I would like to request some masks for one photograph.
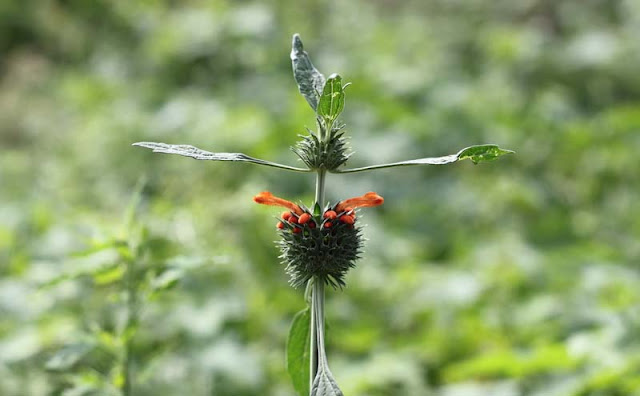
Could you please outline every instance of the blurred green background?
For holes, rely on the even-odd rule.
[[[289,57],[292,33],[299,32],[317,68],[326,75],[337,72],[351,83],[343,116],[354,152],[350,166],[449,154],[472,144],[495,143],[518,154],[476,166],[467,161],[443,167],[403,168],[328,178],[328,198],[335,201],[374,190],[386,198],[384,207],[363,211],[368,248],[357,268],[349,273],[346,290],[328,292],[329,357],[332,370],[345,395],[530,396],[627,396],[640,394],[640,206],[638,194],[640,135],[640,2],[632,0],[314,1],[245,1],[5,0],[0,3],[0,396],[106,395],[113,357],[94,351],[55,370],[51,360],[59,349],[96,336],[105,343],[122,315],[118,273],[96,279],[95,268],[118,259],[112,248],[99,249],[102,241],[126,237],[141,224],[148,229],[146,264],[179,277],[176,287],[145,300],[134,344],[135,395],[294,395],[283,361],[289,320],[304,306],[302,291],[289,288],[273,242],[275,209],[255,205],[250,198],[262,190],[311,204],[314,177],[244,164],[200,162],[177,156],[162,156],[130,145],[141,140],[191,144],[212,151],[240,152],[293,165],[299,163],[290,149],[306,126],[314,128],[314,115],[293,82]],[[123,224],[138,181],[146,180],[133,225]],[[97,252],[80,257],[74,253],[94,248]]]

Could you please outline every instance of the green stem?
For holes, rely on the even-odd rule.
[[[137,296],[134,277],[132,260],[126,260],[126,288],[127,310],[127,317],[124,331],[122,335],[124,338],[123,374],[124,378],[121,391],[123,396],[131,396],[133,387],[133,376],[132,372],[133,360],[133,337],[132,330],[137,324]]]
[[[322,279],[315,277],[310,280],[313,284],[311,299],[310,348],[310,389],[312,389],[313,382],[317,373],[320,353],[319,352],[319,347],[322,347],[323,341],[318,338],[323,336],[323,332],[319,332],[318,329],[324,329],[324,284]],[[317,174],[316,183],[316,190],[314,208],[317,203],[322,210],[324,204],[326,170],[319,170]]]

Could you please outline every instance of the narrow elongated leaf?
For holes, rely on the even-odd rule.
[[[286,365],[290,376],[291,376],[294,388],[301,396],[305,396],[309,394],[310,350],[310,310],[308,307],[296,314],[292,322],[287,341]]]
[[[481,162],[494,160],[503,155],[515,153],[514,151],[502,149],[495,145],[490,144],[486,145],[471,146],[461,150],[456,154],[438,157],[431,157],[405,161],[375,165],[357,168],[334,171],[334,173],[350,173],[366,171],[370,170],[403,166],[426,165],[442,165],[456,162],[460,160],[469,159],[475,164]]]
[[[332,74],[327,80],[325,84],[318,104],[317,115],[324,119],[327,130],[330,130],[334,120],[340,115],[344,108],[345,100],[344,90],[342,84],[342,78],[336,74]]]
[[[199,160],[225,161],[246,162],[298,172],[310,172],[310,170],[305,168],[299,168],[264,160],[251,157],[241,153],[228,153],[220,152],[216,153],[203,150],[190,145],[177,145],[153,142],[139,142],[132,145],[137,146],[153,149],[153,152],[169,154],[175,154],[193,158]]]
[[[295,33],[293,37],[292,44],[292,50],[290,56],[292,63],[293,73],[300,92],[315,112],[318,104],[318,98],[325,84],[325,78],[312,64],[308,54],[303,48],[303,45],[299,34]]]

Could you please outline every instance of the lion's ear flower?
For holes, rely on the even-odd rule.
[[[301,286],[314,276],[335,287],[344,287],[344,277],[349,269],[355,266],[355,262],[360,256],[362,244],[361,230],[356,226],[356,208],[379,206],[384,202],[383,198],[375,192],[369,192],[361,196],[344,200],[332,206],[327,206],[323,212],[313,213],[306,207],[275,196],[271,192],[264,191],[254,197],[255,203],[282,207],[289,209],[280,215],[276,226],[281,237],[280,245],[282,252],[281,258],[286,266],[287,273],[291,276],[290,283],[295,287]]]

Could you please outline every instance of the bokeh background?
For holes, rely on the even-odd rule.
[[[105,270],[122,255],[105,241],[133,239],[142,226],[149,247],[141,259],[163,286],[175,286],[144,299],[134,342],[135,395],[294,395],[283,361],[289,320],[305,305],[302,291],[289,288],[274,245],[276,209],[255,205],[250,198],[262,190],[309,204],[313,198],[313,177],[245,164],[198,162],[183,157],[154,154],[130,144],[142,140],[192,144],[211,151],[240,152],[293,165],[298,162],[290,149],[306,126],[314,128],[314,115],[293,82],[289,57],[291,35],[299,31],[316,67],[326,75],[337,72],[350,82],[344,118],[353,151],[352,166],[453,153],[471,144],[496,143],[518,154],[475,166],[467,161],[443,167],[403,168],[328,178],[328,198],[334,201],[374,190],[386,198],[385,206],[363,212],[367,250],[342,291],[328,292],[329,356],[333,373],[346,395],[526,396],[627,396],[640,394],[640,202],[638,192],[640,136],[640,3],[634,0],[314,1],[243,1],[7,0],[0,2],[0,395],[113,395],[115,332],[122,314],[122,272]],[[137,186],[143,187],[137,204],[131,204]],[[103,351],[82,346],[99,342]]]

